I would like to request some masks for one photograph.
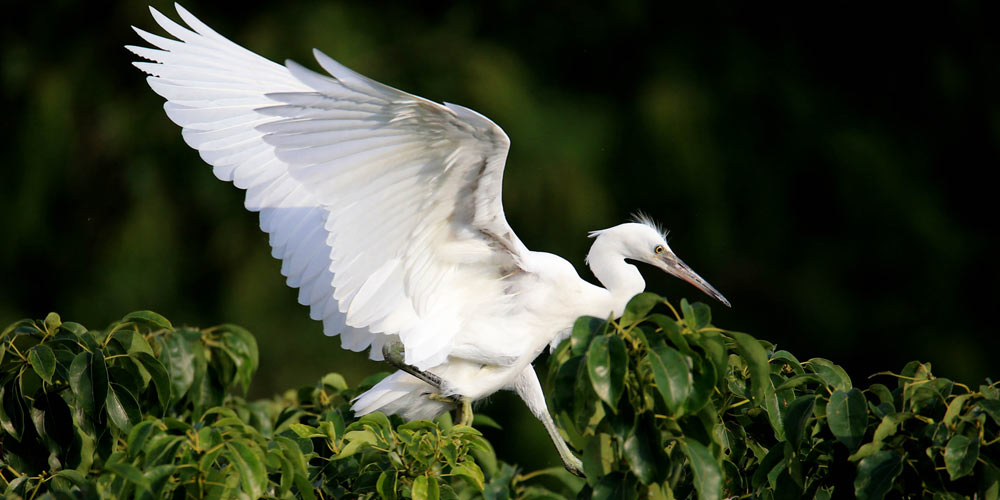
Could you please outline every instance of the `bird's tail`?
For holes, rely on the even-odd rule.
[[[407,421],[436,418],[453,407],[451,403],[433,400],[427,396],[438,392],[435,388],[405,372],[400,370],[386,377],[369,390],[354,399],[352,409],[357,417],[376,411],[380,411],[386,414],[397,414]]]

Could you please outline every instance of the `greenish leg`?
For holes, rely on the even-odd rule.
[[[405,353],[403,345],[399,342],[384,345],[382,350],[385,360],[397,368],[406,372],[437,389],[441,391],[442,380],[435,374],[420,370],[413,366],[405,363]],[[457,424],[462,425],[472,426],[473,415],[470,398],[458,396],[445,396],[438,393],[433,393],[427,396],[431,400],[450,403],[458,405]]]

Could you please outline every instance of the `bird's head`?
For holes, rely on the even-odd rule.
[[[626,259],[647,263],[663,270],[670,274],[686,281],[705,293],[729,307],[730,303],[725,297],[681,260],[671,249],[666,240],[666,233],[647,217],[638,215],[635,222],[626,223],[604,230],[591,232],[589,236],[597,238],[594,248],[609,244],[608,249],[617,253]]]

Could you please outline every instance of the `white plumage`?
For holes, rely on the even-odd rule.
[[[358,351],[369,349],[371,359],[382,359],[382,346],[397,340],[405,347],[404,363],[441,378],[440,389],[399,370],[358,398],[353,409],[359,414],[380,410],[410,419],[435,417],[453,406],[434,394],[477,400],[501,389],[515,389],[547,427],[569,468],[580,466],[555,431],[531,363],[544,347],[561,339],[576,317],[620,315],[628,298],[643,290],[644,280],[626,258],[649,262],[689,281],[725,303],[725,299],[674,256],[661,233],[648,223],[628,223],[598,233],[587,261],[605,289],[582,280],[568,262],[556,256],[528,250],[506,222],[501,201],[502,174],[510,140],[497,125],[476,112],[454,104],[438,104],[375,82],[314,51],[327,77],[289,61],[282,67],[227,40],[178,5],[177,11],[189,30],[151,8],[154,20],[176,40],[136,30],[154,48],[127,47],[148,62],[137,62],[154,91],[166,99],[164,108],[169,118],[183,128],[182,137],[213,169],[215,176],[246,190],[245,208],[257,212],[288,285],[299,289],[298,299],[329,335],[340,335],[343,348]]]

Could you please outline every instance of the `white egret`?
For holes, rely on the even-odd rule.
[[[318,74],[292,61],[278,65],[222,37],[177,4],[185,28],[151,8],[154,19],[174,40],[135,29],[153,48],[128,46],[136,55],[154,62],[136,62],[152,89],[167,100],[163,109],[218,177],[246,190],[245,208],[257,212],[288,285],[299,289],[299,300],[330,336],[341,335],[342,346],[355,352],[369,349],[372,360],[387,358],[400,368],[354,401],[353,410],[359,415],[380,411],[410,419],[433,418],[459,405],[462,423],[471,423],[470,403],[503,389],[515,390],[550,434],[567,468],[579,475],[582,465],[558,434],[531,363],[543,349],[564,339],[577,316],[620,316],[628,300],[645,288],[641,274],[627,259],[648,263],[681,278],[728,305],[725,298],[675,256],[662,233],[646,219],[590,233],[595,240],[586,260],[603,288],[582,280],[569,262],[553,254],[529,251],[506,222],[501,201],[502,174],[509,144],[508,136],[488,118],[462,106],[436,103],[383,85],[354,72],[316,50],[313,55],[330,76]]]

